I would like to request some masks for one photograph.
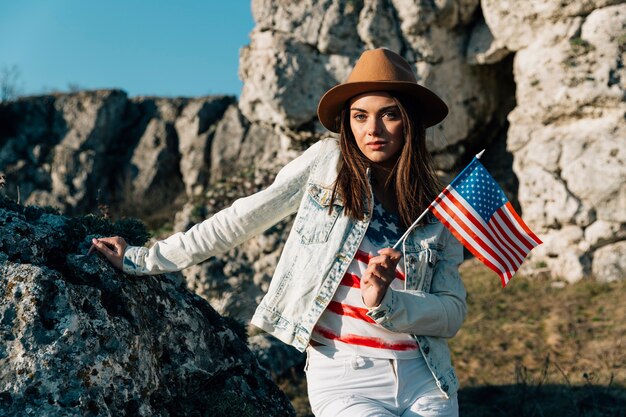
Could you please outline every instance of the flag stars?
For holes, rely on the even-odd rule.
[[[451,185],[465,200],[473,205],[478,213],[486,218],[488,218],[500,207],[508,201],[496,182],[480,163],[478,160],[474,160],[468,167],[463,174],[456,178]]]

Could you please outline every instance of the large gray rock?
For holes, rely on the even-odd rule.
[[[114,225],[93,217],[70,219],[34,208],[25,209],[2,200],[0,207],[0,332],[3,342],[0,348],[0,416],[52,415],[57,416],[164,416],[183,415],[282,416],[295,414],[288,400],[272,382],[246,346],[245,333],[241,324],[222,318],[203,299],[186,291],[183,279],[176,275],[135,278],[117,272],[99,255],[85,256],[91,234],[123,234],[136,244],[142,244],[142,232],[133,221]]]
[[[500,38],[507,48],[516,51],[514,73],[517,86],[517,106],[509,116],[508,148],[514,155],[513,168],[520,181],[519,198],[524,217],[532,228],[540,234],[545,243],[534,251],[527,267],[536,264],[548,265],[552,275],[575,281],[592,274],[599,280],[615,280],[622,270],[615,254],[622,246],[617,244],[602,251],[603,246],[625,239],[621,231],[626,225],[626,133],[624,94],[626,90],[626,73],[623,66],[625,50],[623,35],[626,28],[626,4],[603,7],[607,2],[573,3],[562,9],[555,6],[556,2],[532,2],[511,12],[509,2],[487,2],[482,5],[486,19],[496,39]]]
[[[219,155],[212,155],[211,148],[217,125],[224,116],[227,107],[234,101],[228,97],[217,97],[212,99],[190,99],[183,108],[180,114],[174,123],[178,137],[178,151],[180,155],[180,172],[185,186],[186,196],[191,197],[200,195],[211,181],[216,181],[210,176],[211,160],[212,156],[220,165]]]
[[[112,205],[117,213],[140,216],[155,225],[172,218],[172,213],[187,200],[203,192],[210,183],[210,160],[220,161],[219,156],[211,156],[211,144],[216,125],[229,105],[235,101],[233,97],[220,96],[191,99],[181,98],[165,99],[142,97],[130,99],[121,90],[98,90],[73,93],[21,98],[15,101],[0,104],[0,169],[7,177],[7,193],[17,199],[18,195],[24,203],[54,206],[69,214],[93,213],[101,205]]]
[[[124,170],[117,173],[121,178],[123,192],[121,209],[126,215],[141,216],[147,220],[166,217],[168,211],[177,208],[175,204],[177,197],[185,195],[185,186],[180,168],[181,162],[178,136],[174,125],[178,117],[180,109],[183,105],[181,100],[174,101],[165,99],[146,99],[137,103],[140,110],[141,117],[128,137],[133,138],[134,146],[129,148],[130,158],[123,166]]]
[[[303,368],[307,356],[293,347],[282,342],[276,338],[266,333],[260,333],[249,338],[248,345],[251,351],[256,355],[259,362],[263,367],[272,373],[273,377],[280,377],[286,375],[291,372],[294,372],[297,367]]]
[[[215,134],[211,149],[210,179],[212,185],[221,180],[226,180],[234,175],[257,168],[276,168],[276,159],[282,149],[280,137],[270,125],[259,123],[250,123],[242,114],[237,106],[233,104],[225,112],[215,129]]]
[[[119,135],[127,104],[126,94],[118,90],[83,92],[66,95],[53,95],[36,98],[26,98],[0,106],[0,110],[3,127],[0,142],[0,169],[6,173],[8,182],[14,186],[10,190],[13,194],[19,185],[22,200],[28,203],[59,206],[68,212],[81,212],[95,205],[99,191],[108,187],[107,176],[102,176],[115,161],[111,154],[116,147],[116,139]]]

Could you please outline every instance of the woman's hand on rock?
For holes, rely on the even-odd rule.
[[[116,237],[96,238],[92,239],[92,245],[88,252],[88,255],[96,251],[97,251],[104,255],[111,264],[118,269],[122,270],[123,258],[126,247],[128,246],[125,240],[121,237],[115,236]]]
[[[361,279],[360,287],[363,300],[368,309],[379,305],[389,286],[395,278],[395,273],[396,267],[402,256],[402,253],[391,248],[385,248],[377,252],[380,254],[370,259],[368,266]]]

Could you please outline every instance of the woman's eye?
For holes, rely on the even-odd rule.
[[[384,118],[394,120],[398,118],[398,114],[396,112],[390,111],[389,112],[385,112],[383,115]]]
[[[354,119],[358,121],[362,121],[366,119],[366,116],[362,114],[355,114],[353,117]]]

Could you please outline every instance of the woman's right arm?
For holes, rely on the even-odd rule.
[[[208,258],[222,253],[269,228],[285,217],[295,212],[299,206],[306,183],[320,150],[324,148],[324,141],[319,141],[283,168],[269,187],[253,195],[236,200],[231,206],[222,210],[203,222],[197,224],[187,231],[174,234],[166,239],[156,242],[151,248],[131,246],[125,248],[121,261],[124,272],[136,275],[156,274],[180,270],[203,261]]]

